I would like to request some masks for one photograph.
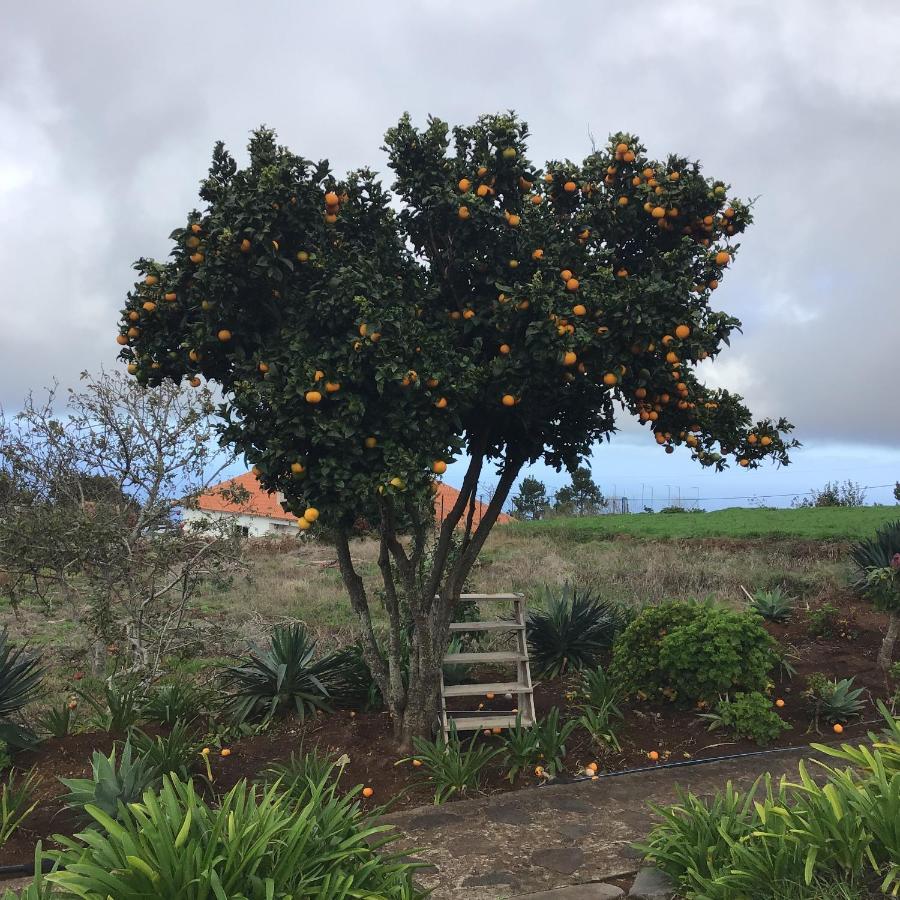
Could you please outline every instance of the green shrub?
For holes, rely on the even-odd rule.
[[[539,674],[545,677],[555,677],[567,671],[595,667],[599,664],[601,655],[610,647],[621,626],[622,620],[619,605],[587,593],[567,588],[544,591],[543,609],[529,611],[527,630],[532,665]]]
[[[328,685],[339,685],[345,681],[356,661],[347,650],[329,653],[318,659],[314,659],[316,643],[308,635],[303,625],[294,624],[286,626],[277,626],[273,631],[269,646],[251,651],[248,660],[241,665],[227,668],[221,675],[222,684],[233,691],[226,701],[226,708],[235,722],[240,723],[248,719],[270,719],[278,713],[292,711],[301,719],[318,709],[330,710],[331,692]]]
[[[39,726],[43,732],[54,738],[62,739],[66,737],[72,732],[75,718],[75,711],[69,706],[70,700],[64,700],[61,706],[50,707],[38,721]]]
[[[330,786],[332,782],[336,785],[349,758],[344,756],[337,760],[321,755],[315,749],[305,753],[302,746],[297,754],[292,753],[288,762],[273,764],[264,771],[263,780],[266,785],[278,783],[280,791],[289,794],[292,799],[300,805],[307,803],[322,786]]]
[[[522,713],[517,713],[515,727],[507,729],[503,737],[502,753],[504,766],[507,770],[509,782],[513,783],[518,775],[534,766],[539,760],[540,749],[538,732],[533,727],[527,727],[522,724]]]
[[[750,739],[759,744],[765,744],[774,740],[785,730],[789,730],[790,726],[776,712],[770,699],[760,692],[736,692],[732,698],[726,697],[719,701],[714,712],[701,716],[710,722],[710,731],[720,727],[729,730],[736,736]]]
[[[195,734],[182,722],[177,722],[168,734],[152,736],[138,729],[132,730],[129,740],[134,751],[150,769],[154,780],[168,774],[174,774],[185,781],[199,760],[201,746]]]
[[[663,820],[653,828],[642,849],[649,859],[679,883],[679,894],[690,900],[750,900],[821,900],[825,897],[867,897],[874,881],[885,894],[893,891],[900,882],[900,775],[885,768],[880,748],[860,748],[843,757],[856,764],[856,753],[867,759],[866,767],[840,770],[818,763],[825,778],[813,779],[802,761],[797,784],[765,777],[744,795],[727,785],[725,792],[708,799],[681,793],[679,803],[666,809],[654,808]],[[829,747],[834,757],[843,752]],[[900,751],[900,744],[893,744],[893,753]],[[833,891],[839,885],[847,891]]]
[[[98,808],[89,812],[101,830],[90,835],[57,838],[64,849],[47,854],[60,863],[60,869],[43,878],[74,896],[134,900],[149,898],[241,898],[245,900],[282,900],[305,897],[333,900],[352,897],[389,898],[393,900],[413,900],[424,896],[411,882],[415,865],[383,852],[390,839],[388,826],[375,825],[351,798],[339,798],[332,788],[320,786],[306,804],[299,805],[273,785],[265,790],[240,781],[213,807],[197,796],[192,783],[166,777],[160,791],[146,790],[140,802],[122,810],[118,824]]]
[[[831,602],[826,602],[809,611],[807,630],[810,636],[821,639],[825,639],[835,637],[838,631],[840,611]]]
[[[773,661],[774,642],[753,613],[739,613],[708,603],[667,602],[658,606],[645,608],[625,630],[614,645],[610,673],[628,694],[651,697],[661,695],[673,700],[695,701],[738,690],[747,691],[764,690]]]
[[[117,818],[125,808],[124,804],[135,802],[140,799],[143,792],[157,780],[157,775],[150,762],[135,754],[130,742],[126,742],[119,757],[114,745],[108,757],[96,750],[91,757],[91,778],[59,779],[69,790],[69,794],[63,798],[67,806],[76,810],[84,810],[85,814],[97,818],[91,810],[96,809],[102,814],[113,819]]]
[[[896,521],[886,524],[876,531],[874,537],[857,542],[851,546],[849,554],[854,567],[854,586],[862,593],[870,597],[878,608],[888,611],[900,611],[900,576],[894,572],[893,590],[885,590],[883,585],[872,582],[869,576],[873,570],[891,570],[893,560],[900,551],[900,518]]]
[[[589,734],[593,743],[600,748],[610,748],[620,750],[621,746],[615,732],[616,725],[622,718],[620,704],[622,697],[621,687],[600,667],[583,673],[578,695],[582,701],[580,705],[581,711],[578,722]]]
[[[11,769],[0,783],[0,848],[4,845],[26,817],[37,807],[37,801],[32,801],[35,787],[39,784],[41,779],[37,776],[34,769],[27,772],[23,778],[19,778],[15,770]]]
[[[547,775],[553,777],[563,770],[565,757],[567,752],[566,743],[574,730],[578,727],[578,720],[572,719],[560,724],[559,719],[559,708],[553,707],[544,718],[537,721],[533,727],[537,737],[537,743],[541,761],[541,765]]]
[[[0,739],[11,747],[22,747],[33,743],[36,738],[32,731],[12,719],[18,716],[26,705],[36,698],[39,692],[43,675],[43,669],[39,655],[30,651],[25,647],[16,647],[8,642],[7,630],[4,628],[0,630]]]
[[[843,723],[860,715],[865,705],[865,701],[861,699],[865,689],[853,687],[854,678],[830,679],[822,673],[811,673],[807,679],[807,688],[803,695],[811,702],[815,724],[822,718],[830,724]]]
[[[144,700],[140,710],[142,720],[163,725],[174,725],[179,722],[190,722],[201,716],[208,706],[207,694],[188,682],[158,685]]]
[[[421,761],[421,773],[434,790],[434,804],[440,804],[455,794],[463,794],[479,789],[485,767],[504,751],[500,748],[478,743],[479,734],[474,732],[466,746],[461,741],[455,728],[453,724],[446,743],[441,736],[432,741],[414,737],[415,756],[399,761],[404,762]]]
[[[139,721],[143,695],[137,683],[126,681],[120,684],[111,681],[104,684],[101,695],[97,696],[89,692],[78,692],[79,696],[91,707],[94,713],[92,722],[107,732],[123,733]]]

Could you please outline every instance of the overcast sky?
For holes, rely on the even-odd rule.
[[[0,63],[0,405],[13,409],[28,390],[114,362],[117,312],[133,279],[130,264],[138,255],[165,255],[168,234],[193,206],[216,138],[242,152],[249,130],[263,122],[277,129],[281,141],[308,158],[328,158],[339,172],[368,163],[383,170],[382,134],[407,109],[420,124],[429,112],[465,124],[481,113],[514,108],[531,124],[531,158],[584,157],[591,138],[620,130],[636,132],[656,157],[675,152],[702,159],[707,172],[732,183],[735,195],[756,198],[755,223],[714,301],[744,321],[744,329],[706,377],[744,393],[756,413],[790,417],[804,446],[789,469],[711,475],[676,455],[663,458],[647,434],[633,427],[593,454],[594,472],[605,488],[639,494],[644,485],[708,498],[796,493],[835,477],[878,486],[900,479],[900,49],[900,4],[896,0],[649,3],[634,9],[614,3],[441,0],[323,3],[283,2],[57,2],[4,4],[4,45]],[[891,500],[886,489],[870,492],[870,499]]]

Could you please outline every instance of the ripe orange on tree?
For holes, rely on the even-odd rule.
[[[717,208],[734,212],[713,216],[742,234],[752,222],[748,204],[729,196],[724,182],[709,180],[694,161],[673,155],[655,163],[635,135],[615,134],[584,161],[549,170],[529,158],[524,124],[513,114],[485,116],[455,133],[437,119],[420,129],[406,116],[386,135],[387,162],[409,217],[393,214],[394,196],[368,168],[344,178],[324,164],[312,167],[263,128],[252,134],[246,167],[219,147],[203,185],[202,211],[174,232],[176,251],[163,262],[143,258],[118,323],[119,355],[142,385],[196,377],[221,387],[229,420],[222,437],[258,468],[263,489],[282,494],[287,508],[310,527],[304,511],[318,508],[361,609],[371,602],[370,586],[354,587],[352,554],[343,550],[360,518],[394,538],[393,521],[412,527],[411,510],[433,508],[434,463],[461,456],[473,467],[498,462],[497,489],[480,524],[473,523],[473,547],[480,546],[526,461],[572,459],[615,429],[609,402],[613,388],[632,415],[651,426],[649,439],[715,470],[750,458],[747,432],[769,435],[771,445],[755,444],[751,460],[788,461],[790,424],[782,420],[754,422],[735,394],[705,387],[696,377],[694,342],[674,364],[665,358],[675,347],[658,347],[658,336],[707,321],[713,272],[733,271],[733,264],[717,267],[703,219]],[[403,743],[427,730],[434,691],[413,693],[387,676],[383,657],[363,640],[363,649]],[[478,552],[450,556],[442,550],[401,570],[426,572],[422,584],[401,585],[404,604],[420,602],[426,593],[437,617],[447,614],[445,585],[463,583]],[[425,617],[404,610],[403,621],[417,621],[409,637],[411,664],[433,685],[443,647]],[[701,337],[705,352],[715,357],[739,323],[725,314]],[[177,315],[144,315],[141,305],[165,294],[177,295]],[[184,241],[201,233],[205,257],[202,266],[190,262]],[[468,479],[461,494],[460,510],[446,510],[451,534],[473,494]],[[630,204],[645,205],[644,225],[634,220]],[[617,248],[615,257],[586,249],[588,238],[596,248]],[[652,400],[667,391],[676,399],[664,405]],[[675,383],[689,385],[689,398],[672,389]],[[561,288],[577,281],[577,300]],[[190,347],[204,351],[201,359],[188,359]],[[132,325],[131,312],[141,312],[141,328]]]

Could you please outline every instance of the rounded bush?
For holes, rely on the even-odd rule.
[[[717,695],[732,691],[760,691],[765,689],[769,672],[772,667],[774,642],[754,615],[734,612],[724,607],[708,604],[669,602],[642,611],[615,642],[611,669],[628,693],[650,697],[661,695],[670,700],[694,701],[715,699]]]

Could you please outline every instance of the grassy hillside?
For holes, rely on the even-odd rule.
[[[562,540],[591,541],[623,535],[656,540],[723,537],[728,538],[764,538],[768,537],[847,541],[869,536],[879,527],[889,521],[900,519],[900,506],[868,506],[853,508],[774,509],[730,508],[718,511],[675,514],[646,514],[610,515],[580,518],[557,518],[536,522],[523,522],[507,527],[519,534],[544,534]]]

